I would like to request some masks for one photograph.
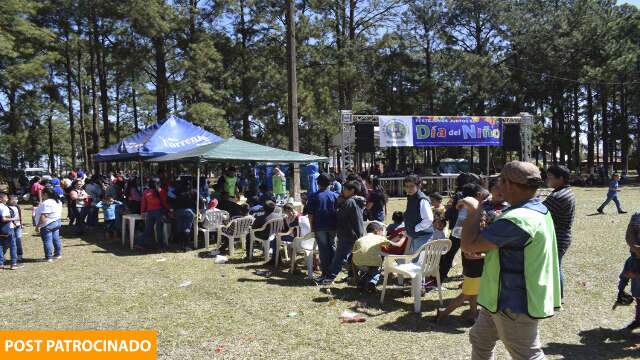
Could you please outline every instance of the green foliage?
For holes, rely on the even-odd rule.
[[[232,135],[228,125],[224,118],[224,111],[214,107],[208,103],[197,103],[190,106],[187,113],[187,118],[195,124],[199,125],[208,130],[222,137],[229,137]]]

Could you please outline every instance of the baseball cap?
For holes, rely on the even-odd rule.
[[[532,187],[539,187],[543,183],[539,169],[531,163],[519,161],[512,161],[504,165],[501,174],[503,178],[511,182]]]

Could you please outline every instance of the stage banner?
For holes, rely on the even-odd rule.
[[[413,121],[411,116],[379,116],[379,123],[380,147],[410,147],[414,146]]]
[[[380,147],[400,147],[409,146],[418,147],[441,146],[502,146],[502,119],[498,117],[454,116],[380,116]]]

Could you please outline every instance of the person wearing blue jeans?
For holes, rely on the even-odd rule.
[[[341,201],[336,213],[337,222],[336,223],[338,242],[334,256],[329,267],[327,276],[317,283],[320,285],[331,285],[341,271],[343,266],[350,256],[356,240],[364,235],[363,211],[365,203],[364,198],[355,195],[360,187],[357,183],[352,181],[343,185]]]
[[[606,200],[602,204],[597,210],[598,213],[602,214],[605,207],[612,201],[615,203],[617,210],[619,214],[623,214],[628,213],[622,209],[620,202],[618,198],[618,192],[620,192],[619,185],[619,178],[620,178],[618,174],[612,174],[612,181],[610,182]]]
[[[409,175],[404,180],[404,188],[407,195],[407,203],[406,210],[404,214],[404,222],[407,236],[410,240],[410,249],[411,253],[415,253],[419,248],[430,240],[433,234],[433,213],[429,199],[421,190],[421,181],[419,177],[415,175]]]
[[[17,252],[13,222],[19,219],[16,215],[12,215],[11,209],[7,206],[8,200],[8,194],[5,192],[0,192],[0,268],[4,268],[4,255],[8,248],[10,249],[11,259],[11,265],[10,269],[14,270],[17,269]]]
[[[162,221],[164,214],[164,209],[156,209],[154,210],[150,210],[144,213],[145,226],[144,231],[143,238],[137,241],[137,245],[141,246],[144,245],[144,241],[150,241],[154,235],[154,227],[158,246],[162,247],[164,246],[163,237]]]
[[[60,231],[61,223],[59,219],[55,221],[50,223],[45,226],[40,228],[40,234],[43,242],[43,246],[46,260],[50,261],[54,259],[60,258],[61,254],[62,245],[60,237]]]
[[[37,221],[37,227],[39,230],[43,244],[44,251],[46,260],[49,261],[60,258],[62,245],[60,238],[61,216],[62,204],[53,189],[47,187],[42,194],[44,200],[40,205],[36,213],[39,214]]]
[[[164,248],[162,221],[165,213],[169,208],[165,191],[160,185],[160,180],[156,178],[151,178],[148,183],[148,188],[142,193],[141,210],[141,214],[144,216],[145,226],[143,238],[136,241],[137,248],[142,248],[145,241],[151,241],[155,229],[156,239],[160,248]]]
[[[336,231],[317,231],[315,232],[317,247],[318,245],[321,273],[321,277],[317,279],[321,280],[329,274],[329,266],[336,253]]]
[[[331,262],[334,257],[336,249],[336,207],[338,194],[330,190],[331,179],[328,174],[323,173],[318,176],[317,182],[319,190],[310,194],[303,212],[308,215],[311,225],[311,229],[315,234],[318,247],[320,260],[321,276],[315,280],[318,282],[322,281],[329,273],[329,267]]]

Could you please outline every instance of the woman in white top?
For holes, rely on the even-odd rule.
[[[81,180],[75,180],[72,184],[72,189],[69,194],[70,200],[70,210],[74,212],[73,217],[75,221],[75,232],[80,235],[84,230],[85,221],[87,216],[86,202],[89,196],[83,188],[84,182]]]
[[[36,211],[37,221],[37,229],[39,230],[43,243],[45,255],[45,259],[50,262],[61,257],[61,253],[62,245],[60,235],[62,204],[59,199],[54,190],[50,188],[46,188],[43,192],[43,200]]]

